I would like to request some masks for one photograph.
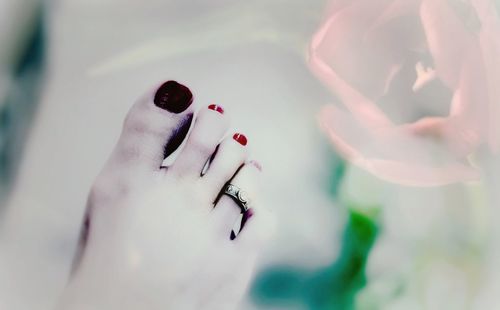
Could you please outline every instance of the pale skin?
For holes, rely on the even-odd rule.
[[[75,263],[73,275],[60,304],[60,309],[198,309],[234,309],[245,292],[250,280],[258,251],[271,228],[267,211],[259,205],[256,186],[261,168],[257,162],[248,160],[248,146],[236,141],[232,134],[225,137],[228,129],[228,118],[223,112],[203,107],[197,114],[185,144],[175,160],[169,167],[162,167],[165,146],[186,118],[195,112],[192,105],[180,114],[172,113],[153,105],[153,90],[137,101],[126,118],[121,136],[110,158],[93,185],[88,202],[88,225],[81,247],[81,255]],[[250,214],[238,235],[231,241],[231,232],[240,217],[241,210],[234,200],[225,195],[217,199],[227,181],[245,190],[252,199]],[[207,170],[203,168],[209,158],[213,158]]]

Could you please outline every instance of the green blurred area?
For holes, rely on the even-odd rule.
[[[343,234],[342,247],[339,258],[331,265],[325,268],[311,272],[290,266],[277,266],[263,272],[257,279],[252,290],[252,297],[258,305],[282,306],[299,304],[304,306],[308,309],[320,310],[327,309],[354,309],[354,301],[357,292],[366,285],[365,268],[368,256],[377,236],[378,226],[376,215],[357,211],[357,207],[350,207],[347,224]]]
[[[35,113],[43,82],[43,76],[45,69],[45,58],[46,44],[44,26],[44,17],[42,6],[39,6],[32,24],[33,26],[26,34],[24,51],[9,64],[12,72],[0,72],[9,77],[10,82],[5,94],[4,99],[0,104],[0,207],[6,195],[15,175],[30,126]]]
[[[339,194],[346,169],[346,163],[335,154],[331,154],[330,169],[330,176],[325,189],[331,196],[333,206],[345,208],[347,212],[347,222],[340,241],[341,249],[338,258],[327,267],[311,271],[292,266],[275,266],[264,271],[257,277],[251,292],[253,301],[259,306],[264,307],[294,308],[315,310],[332,309],[355,309],[355,298],[357,293],[366,285],[365,268],[370,251],[376,240],[379,230],[379,206],[369,206],[352,203],[343,203],[339,201]]]

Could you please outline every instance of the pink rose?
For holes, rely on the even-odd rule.
[[[386,180],[407,185],[431,186],[478,179],[480,173],[469,161],[471,154],[481,145],[487,145],[492,152],[499,151],[500,112],[500,26],[497,9],[491,0],[342,0],[332,2],[329,16],[311,40],[309,66],[317,76],[339,99],[345,109],[332,105],[325,106],[319,116],[320,124],[340,153],[353,163]]]

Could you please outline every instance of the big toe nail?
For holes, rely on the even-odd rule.
[[[161,85],[157,91],[155,95],[154,100],[155,105],[170,112],[175,113],[180,113],[184,111],[192,104],[193,100],[193,96],[189,88],[175,81],[170,80]]]

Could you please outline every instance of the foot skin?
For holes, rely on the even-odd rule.
[[[141,98],[132,108],[125,121],[122,134],[111,157],[98,177],[89,195],[88,208],[79,251],[71,280],[61,302],[62,309],[235,309],[249,282],[258,250],[268,235],[270,228],[266,210],[260,209],[256,199],[256,182],[260,172],[259,164],[247,161],[247,141],[243,135],[235,134],[224,138],[228,127],[228,119],[221,107],[212,105],[199,111],[195,119],[191,92],[180,84],[170,81]],[[229,181],[247,192],[252,201],[251,208],[243,217],[241,230],[234,239],[231,232],[240,220],[240,208],[228,195],[219,195],[225,184]],[[162,168],[162,162],[185,140],[185,144],[173,164]],[[185,137],[192,122],[192,130]],[[208,170],[205,164],[209,158]]]

